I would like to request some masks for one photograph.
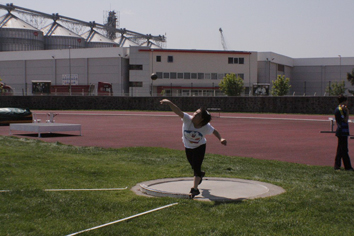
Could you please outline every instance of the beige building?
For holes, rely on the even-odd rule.
[[[272,81],[276,79],[277,75],[284,75],[290,79],[291,89],[288,95],[303,96],[321,96],[325,95],[326,87],[336,82],[345,81],[347,89],[354,90],[346,78],[346,74],[354,69],[354,57],[320,58],[308,58],[296,59],[270,52],[228,51],[215,50],[165,49],[136,46],[124,47],[82,48],[50,50],[16,51],[0,52],[0,76],[4,83],[13,87],[15,95],[32,95],[32,81],[48,81],[53,85],[62,85],[70,78],[73,85],[95,85],[96,89],[93,94],[97,94],[97,82],[104,82],[111,83],[113,96],[225,96],[219,89],[219,83],[227,73],[235,73],[244,80],[245,91],[244,96],[267,95],[272,87]],[[158,74],[158,79],[153,81],[150,77],[152,73]]]
[[[221,96],[223,95],[219,89],[219,84],[226,74],[235,74],[243,79],[247,94],[252,84],[257,82],[257,52],[229,51],[197,50],[154,49],[138,47],[130,47],[130,61],[130,82],[135,82],[138,87],[131,87],[131,95],[146,95],[151,93],[151,88],[154,95],[159,95],[164,94],[168,96]],[[153,81],[149,78],[152,73],[156,73],[158,79]]]

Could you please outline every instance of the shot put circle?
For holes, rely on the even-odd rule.
[[[240,201],[248,199],[252,199],[269,197],[284,193],[284,189],[278,186],[264,182],[232,178],[205,177],[200,186],[199,184],[200,195],[195,196],[194,200],[211,201]],[[151,197],[168,197],[188,199],[190,190],[193,182],[193,178],[170,178],[166,179],[161,179],[143,182],[136,185],[132,189],[136,194]]]

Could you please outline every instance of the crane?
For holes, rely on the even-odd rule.
[[[224,50],[227,50],[227,48],[225,40],[223,33],[223,32],[222,28],[219,28],[219,31],[221,35],[221,40],[222,46]]]

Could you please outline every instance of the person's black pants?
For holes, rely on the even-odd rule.
[[[204,159],[206,148],[206,144],[205,144],[193,149],[185,148],[186,155],[189,162],[191,166],[194,171],[194,176],[198,176],[201,177],[201,167]]]
[[[352,169],[350,158],[348,154],[348,136],[337,136],[338,140],[337,152],[336,154],[334,167],[335,169],[339,169],[341,166],[341,161],[343,158],[343,164],[345,169],[348,170]]]

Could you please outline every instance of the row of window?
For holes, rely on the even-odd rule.
[[[208,89],[201,90],[187,89],[177,90],[173,90],[171,93],[171,89],[164,89],[164,92],[166,96],[221,96],[225,94],[222,91],[218,90],[206,90]]]
[[[197,73],[183,72],[185,73],[179,72],[156,72],[158,79],[206,79],[217,80],[221,80],[229,73]],[[240,78],[244,79],[244,74],[236,74],[236,76],[240,77]]]
[[[244,58],[234,57],[229,57],[228,60],[228,64],[244,64]]]
[[[245,59],[242,57],[228,57],[228,64],[244,64]],[[174,59],[173,60],[173,56],[167,56],[167,62],[169,63],[173,63]],[[162,57],[158,55],[157,57],[156,55],[156,62],[160,62],[162,61]]]

